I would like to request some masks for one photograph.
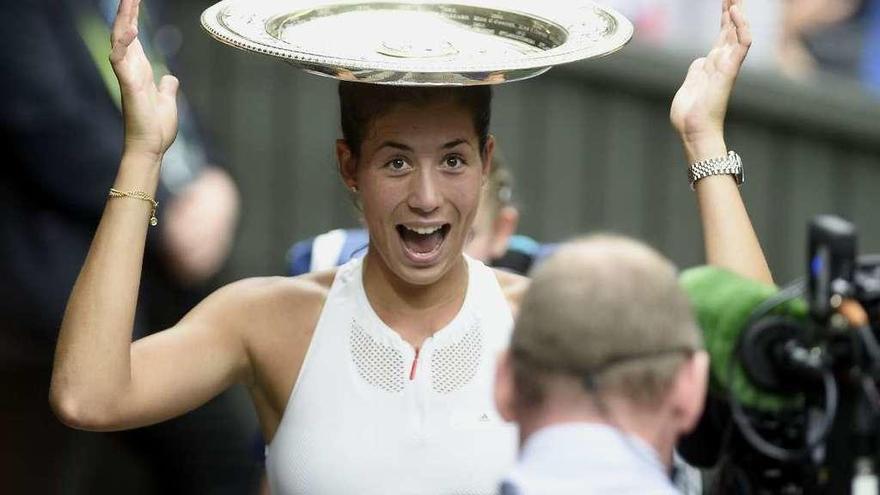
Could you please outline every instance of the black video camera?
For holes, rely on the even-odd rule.
[[[713,394],[698,430],[679,446],[685,458],[699,465],[719,464],[714,493],[759,494],[880,494],[877,471],[880,466],[880,345],[880,255],[857,257],[856,229],[851,223],[834,216],[818,216],[809,225],[807,277],[780,289],[754,306],[735,336],[718,337],[705,327],[707,345],[713,360],[724,363],[728,383],[725,394]],[[754,396],[764,394],[778,398],[771,407],[754,407]],[[730,346],[712,346],[712,338],[734,339]],[[739,372],[748,386],[735,387],[732,380]],[[716,355],[712,349],[734,348],[732,355]]]

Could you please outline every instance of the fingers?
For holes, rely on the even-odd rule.
[[[722,23],[724,27],[719,35],[719,45],[729,44],[737,42],[736,28],[732,21],[730,11],[726,11],[722,16]]]
[[[118,8],[117,15],[112,28],[111,35],[111,50],[110,59],[113,64],[123,59],[128,47],[138,35],[137,23],[139,8],[139,0],[121,0]]]
[[[735,6],[739,6],[741,9],[743,1],[741,0],[724,0],[724,1],[727,5],[726,4],[727,8],[725,10],[729,11],[730,9],[731,8]]]
[[[729,18],[724,17],[729,11],[731,0],[722,0],[721,23],[721,28],[723,31],[729,21]]]
[[[730,10],[730,15],[734,25],[735,25],[738,44],[747,49],[752,45],[752,35],[749,24],[739,5],[733,5]]]
[[[114,43],[118,40],[125,38],[132,32],[136,34],[137,30],[138,0],[121,0],[118,8],[117,15],[112,27],[111,36],[111,43]]]

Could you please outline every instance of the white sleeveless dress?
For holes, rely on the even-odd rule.
[[[467,257],[469,283],[464,303],[452,322],[425,341],[418,353],[378,317],[368,302],[362,282],[362,259],[352,260],[338,270],[278,430],[267,450],[267,471],[272,494],[346,495],[432,494],[485,495],[497,493],[499,480],[514,463],[518,439],[515,426],[502,421],[493,404],[492,387],[497,356],[508,344],[513,323],[511,310],[491,269]]]

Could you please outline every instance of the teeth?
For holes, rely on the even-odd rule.
[[[436,232],[442,228],[442,226],[438,226],[434,227],[419,228],[415,227],[405,227],[409,230],[417,233],[421,235],[428,235],[432,234]]]

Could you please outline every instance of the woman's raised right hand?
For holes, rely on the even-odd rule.
[[[157,87],[152,68],[137,37],[138,32],[137,25],[140,0],[121,0],[111,34],[111,47],[110,60],[121,89],[125,131],[124,153],[148,156],[159,164],[166,150],[170,147],[176,137],[178,121],[176,99],[178,80],[173,76],[164,74]]]

